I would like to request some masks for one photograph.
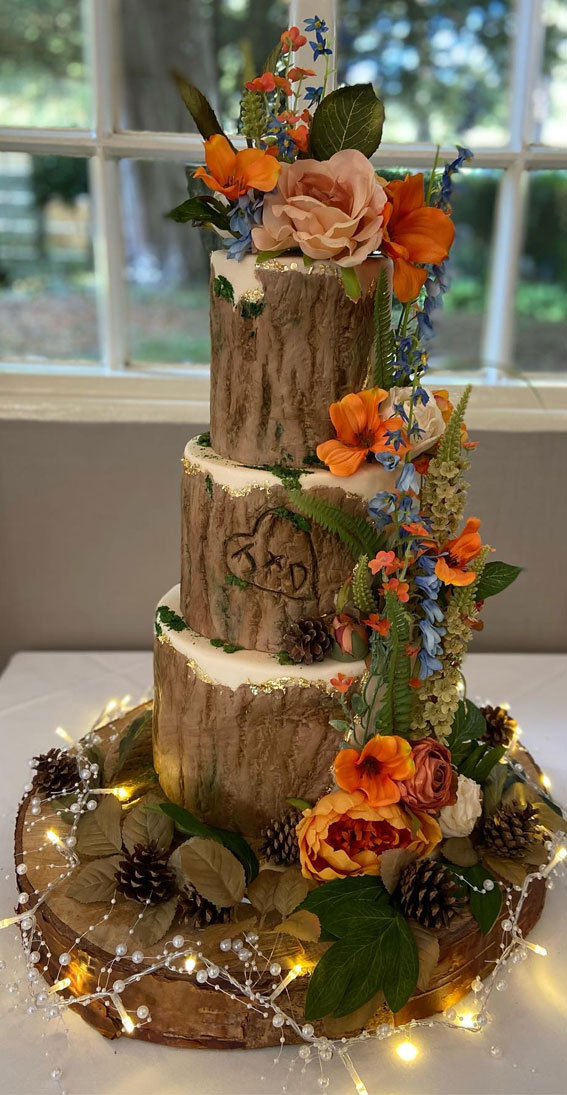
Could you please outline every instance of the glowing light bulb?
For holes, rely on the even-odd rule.
[[[106,705],[104,712],[107,716],[118,707],[118,701],[115,699],[110,699]]]
[[[124,786],[120,786],[111,789],[115,797],[120,801],[127,801],[130,796],[130,789]]]
[[[534,944],[526,940],[524,944],[531,952],[540,956],[547,956],[548,952],[546,948],[538,944]]]
[[[55,733],[57,736],[71,745],[75,745],[74,739],[65,731],[63,727],[60,726],[55,729]]]
[[[354,1065],[350,1056],[346,1050],[344,1050],[339,1052],[339,1056],[354,1085],[357,1095],[368,1095],[368,1091],[366,1087]]]
[[[71,980],[68,976],[64,978],[55,982],[47,991],[49,995],[56,993],[63,990],[67,988],[71,985]]]
[[[120,704],[121,707],[128,707],[128,706],[131,702],[131,696],[132,695],[128,694],[121,699]]]
[[[411,1062],[418,1056],[418,1048],[410,1041],[406,1040],[398,1045],[396,1048],[396,1052],[403,1062]]]
[[[476,1026],[476,1018],[473,1012],[468,1012],[462,1014],[459,1018],[459,1025],[467,1029],[474,1029]]]
[[[193,971],[196,965],[196,960],[192,955],[186,958],[184,963],[184,967],[187,972],[190,973]]]
[[[280,984],[271,995],[269,999],[272,1001],[284,991],[291,982],[301,975],[306,973],[307,971],[301,964],[297,963],[288,972]]]
[[[135,1030],[135,1025],[132,1019],[126,1010],[119,995],[113,993],[110,997],[120,1017],[122,1024],[122,1028],[126,1033],[130,1034]]]
[[[54,845],[62,845],[62,841],[58,834],[54,830],[50,829],[46,831],[46,836],[50,843]]]
[[[546,774],[542,774],[540,782],[546,791],[550,791],[551,787],[551,780]]]

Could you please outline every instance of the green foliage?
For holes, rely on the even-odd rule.
[[[211,477],[208,473],[205,477],[205,486],[207,493],[212,500],[213,497],[213,482]]]
[[[361,293],[361,287],[358,275],[356,271],[353,267],[340,267],[340,276],[346,296],[351,300],[356,301],[360,299]]]
[[[301,811],[308,809],[310,809],[312,804],[306,800],[301,798],[288,797],[285,801],[293,807]]]
[[[232,852],[240,861],[244,868],[249,883],[257,876],[259,869],[258,859],[250,846],[244,838],[237,833],[208,825],[204,823],[184,808],[170,802],[166,802],[148,806],[148,809],[165,815],[173,820],[177,829],[188,836],[198,836],[217,841]]]
[[[179,223],[191,222],[193,226],[206,227],[214,226],[219,229],[230,232],[229,220],[225,210],[216,199],[204,195],[189,198],[166,214],[167,218]]]
[[[201,93],[199,89],[189,82],[180,73],[173,73],[181,97],[201,135],[206,139],[217,133],[224,135],[223,130],[213,110],[205,96]]]
[[[275,507],[272,512],[279,516],[283,517],[288,520],[298,529],[309,533],[311,526],[310,521],[304,516],[293,511],[283,506]]]
[[[463,422],[473,385],[467,385],[451,416],[440,444],[439,451],[436,460],[440,463],[447,461],[459,464],[461,453],[461,426]]]
[[[302,475],[311,473],[302,469],[293,467],[283,464],[275,464],[273,465],[266,465],[262,466],[263,470],[270,472],[281,480],[283,486],[290,491],[296,491],[301,489],[300,484],[300,479]]]
[[[314,113],[310,134],[310,152],[318,160],[328,159],[335,153],[343,149],[357,149],[368,157],[372,156],[380,144],[384,119],[384,108],[382,103],[377,97],[371,84],[358,84],[352,86],[339,88],[324,97]]]
[[[372,385],[389,391],[394,382],[395,336],[391,326],[391,294],[388,276],[384,267],[380,273],[374,299],[374,328],[375,332],[374,351],[374,362],[372,376]]]
[[[265,305],[263,300],[248,300],[243,297],[240,307],[240,312],[243,319],[253,319],[258,317],[263,312]]]
[[[502,562],[496,561],[485,564],[485,566],[476,591],[476,599],[480,600],[484,600],[501,592],[514,582],[522,571],[523,568]]]
[[[291,665],[296,664],[292,658],[287,651],[281,650],[274,656],[280,665]]]
[[[368,563],[368,554],[361,555],[353,571],[352,592],[354,603],[357,609],[362,613],[366,615],[377,611],[377,606],[376,601],[371,586],[371,578]]]
[[[494,768],[507,751],[505,746],[490,747],[487,742],[480,742],[462,763],[459,769],[461,774],[470,778],[481,785],[485,783]]]
[[[501,889],[495,881],[492,874],[480,863],[469,867],[449,867],[460,878],[465,880],[465,890],[468,897],[471,911],[481,931],[485,935],[489,933],[499,915],[502,901]],[[484,890],[483,885],[485,880],[494,880],[494,888],[490,890]]]
[[[336,880],[322,885],[308,895],[300,907],[316,914],[321,924],[321,938],[336,940],[320,960],[311,975],[305,1006],[306,1019],[316,1019],[332,1013],[338,1019],[356,1010],[382,990],[392,1011],[399,1011],[413,992],[417,983],[419,962],[415,941],[406,921],[391,905],[386,891],[380,880],[366,876]]]
[[[240,115],[241,127],[241,131],[248,140],[253,141],[259,144],[264,134],[266,125],[266,112],[262,93],[245,89],[241,103],[241,111]]]
[[[228,572],[225,579],[225,584],[235,586],[239,588],[244,590],[248,588],[250,584],[248,581]]]
[[[453,764],[460,772],[460,767],[468,758],[486,732],[486,722],[480,710],[470,699],[460,700],[454,718],[450,734],[447,740],[447,746],[450,750]]]
[[[219,649],[223,649],[225,653],[229,654],[236,653],[244,648],[240,645],[231,643],[221,639],[214,638],[210,640],[210,645]]]
[[[222,275],[217,275],[213,281],[213,291],[215,296],[223,298],[234,304],[234,293],[232,284],[227,278]]]
[[[363,553],[370,557],[376,555],[382,544],[382,539],[376,529],[365,517],[348,514],[339,507],[309,493],[292,490],[289,498],[297,509],[325,529],[336,534],[349,549],[357,560]]]
[[[211,441],[211,436],[209,431],[205,432],[197,436],[196,442],[199,446],[204,447],[210,447]]]
[[[188,625],[182,617],[166,605],[161,605],[156,609],[154,629],[156,636],[161,636],[163,627],[176,632],[180,632],[187,629]]]
[[[376,723],[377,729],[381,732],[403,735],[409,730],[412,710],[412,696],[410,683],[411,669],[411,661],[407,651],[410,635],[410,616],[393,592],[387,592],[385,596],[386,614],[391,624],[388,639],[388,657],[385,678],[385,689]]]

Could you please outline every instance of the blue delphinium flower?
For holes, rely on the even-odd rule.
[[[397,454],[385,451],[374,454],[376,461],[382,465],[388,471],[394,470],[400,462],[400,458]]]
[[[327,45],[327,41],[319,29],[316,32],[316,41],[310,41],[309,44],[313,51],[313,60],[317,60],[319,56],[332,55],[332,50]]]
[[[307,32],[314,33],[318,31],[322,34],[328,33],[329,28],[324,20],[317,15],[304,19],[305,28]]]
[[[386,491],[380,491],[368,502],[368,513],[377,528],[381,529],[390,524],[391,517],[390,516],[394,511],[396,504],[396,494]]]
[[[423,680],[431,676],[434,672],[439,671],[443,668],[443,664],[438,657],[430,655],[423,647],[419,652],[418,656],[419,668],[418,674],[420,679]]]
[[[396,452],[405,444],[402,429],[397,429],[393,430],[387,429],[384,434],[386,443],[389,446],[393,447]]]
[[[414,582],[415,586],[421,595],[421,607],[423,615],[419,622],[418,627],[421,635],[422,647],[418,654],[419,672],[419,678],[423,680],[442,668],[442,664],[437,655],[442,652],[442,639],[446,632],[445,628],[441,626],[444,618],[444,613],[438,602],[438,595],[442,584],[439,578],[434,574],[436,561],[435,557],[425,554],[419,557],[418,566],[419,573]]]
[[[287,131],[285,124],[280,121],[272,112],[268,117],[265,128],[265,132],[267,136],[275,137],[278,149],[278,156],[281,158],[294,159],[297,152],[297,147]]]
[[[411,491],[418,492],[419,488],[419,478],[414,466],[409,460],[405,464],[396,482],[396,488],[401,491]]]
[[[304,100],[308,103],[308,106],[317,106],[321,101],[323,90],[322,84],[320,87],[310,86],[305,88]]]
[[[227,247],[228,257],[240,261],[251,249],[252,241],[251,232],[253,227],[261,224],[263,203],[263,195],[259,198],[254,197],[253,191],[249,191],[246,195],[240,197],[229,217],[230,231],[239,233],[239,238],[224,239],[222,244]]]
[[[462,167],[463,163],[467,162],[473,158],[472,151],[462,146],[456,145],[458,154],[453,161],[445,164],[438,192],[434,196],[432,204],[445,211],[450,211],[450,199],[452,194],[453,186],[452,176]]]

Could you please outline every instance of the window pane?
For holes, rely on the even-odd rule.
[[[339,28],[339,82],[372,82],[385,102],[386,112],[384,139],[388,142],[429,141],[452,144],[456,141],[473,145],[502,145],[508,140],[508,85],[512,0],[481,0],[473,6],[448,0],[400,0],[378,4],[373,0],[341,0]]]
[[[70,126],[87,127],[89,123],[89,97],[83,48],[82,0],[0,0],[0,125],[18,126]]]
[[[543,14],[545,27],[543,73],[535,104],[536,119],[534,141],[554,146],[563,146],[567,144],[567,125],[566,114],[567,92],[567,0],[544,0]]]
[[[38,363],[50,360],[90,360],[98,358],[98,349],[91,230],[91,213],[86,160],[51,156],[35,157],[19,153],[1,153],[0,158],[0,352],[3,359]]]
[[[191,193],[203,192],[201,185],[192,181],[190,167],[185,180],[183,164],[175,163],[122,160],[120,166],[122,218],[129,298],[129,356],[132,361],[166,363],[208,363],[210,356],[208,305],[209,252],[220,244],[216,234],[167,220],[163,214],[187,198],[188,186]]]
[[[287,25],[288,7],[286,0],[256,3],[251,0],[168,0],[164,5],[163,0],[120,0],[122,55],[122,82],[119,124],[124,129],[164,131],[195,131],[196,127],[179,97],[172,75],[172,71],[178,71],[196,84],[209,99],[225,126],[235,132],[243,82],[260,72],[264,61]]]
[[[456,230],[455,240],[446,267],[449,283],[449,288],[443,299],[443,305],[432,313],[435,336],[426,343],[432,377],[439,373],[474,374],[481,371],[480,358],[481,343],[490,258],[493,219],[499,172],[476,169],[464,169],[455,176],[451,202]],[[393,171],[379,171],[385,178],[402,177],[407,173],[406,168]]]
[[[513,367],[521,373],[565,373],[565,356],[567,344],[567,171],[531,173],[527,201],[527,225],[520,265],[520,277],[516,295],[516,343]]]

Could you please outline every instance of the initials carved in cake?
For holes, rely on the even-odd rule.
[[[273,510],[267,510],[258,517],[251,531],[233,534],[226,542],[226,561],[229,572],[239,578],[262,590],[294,599],[304,598],[316,595],[317,587],[317,564],[311,537],[307,531],[297,528],[291,519]]]

